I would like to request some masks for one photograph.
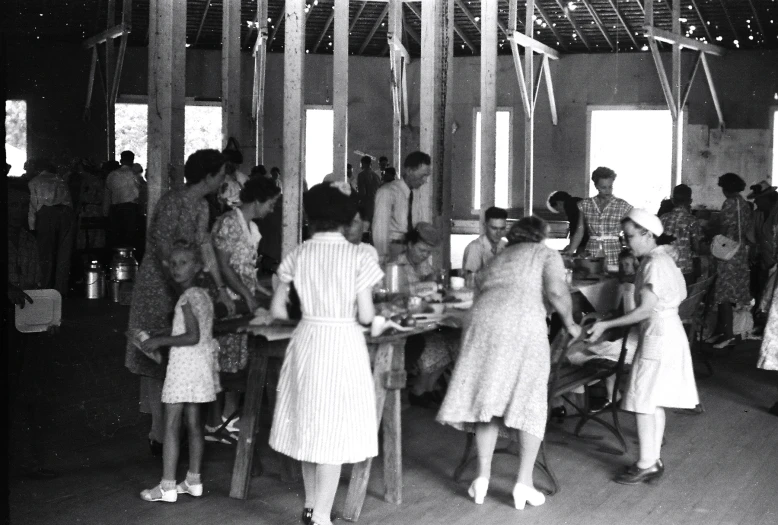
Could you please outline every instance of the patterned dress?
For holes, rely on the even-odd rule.
[[[674,209],[660,218],[665,234],[674,236],[677,239],[671,244],[677,249],[678,259],[678,265],[684,275],[693,273],[693,258],[692,245],[701,241],[704,237],[704,233],[700,222],[692,215],[688,209],[683,206],[679,206]]]
[[[172,332],[172,336],[181,335],[186,331],[184,314],[182,308],[185,304],[190,306],[199,326],[200,339],[197,345],[171,348],[162,394],[162,403],[205,403],[215,401],[217,393],[221,391],[217,362],[218,344],[212,335],[213,317],[213,305],[206,290],[193,286],[183,293],[176,304]]]
[[[585,226],[590,237],[586,245],[586,251],[597,251],[598,242],[602,241],[606,256],[606,265],[617,265],[621,246],[619,239],[619,235],[621,231],[621,221],[633,207],[625,201],[616,197],[612,197],[601,211],[595,197],[582,200],[578,203],[578,207],[585,218]]]
[[[741,246],[732,259],[728,261],[716,260],[717,276],[715,283],[715,305],[727,302],[742,306],[749,304],[752,298],[750,290],[750,273],[747,240],[746,232],[750,231],[753,227],[753,213],[749,204],[739,193],[736,197],[727,198],[723,204],[719,219],[720,223],[720,233],[734,240],[741,241]],[[740,226],[738,226],[738,209],[740,220]]]
[[[129,331],[137,329],[148,331],[162,329],[168,329],[171,325],[171,316],[174,310],[176,295],[163,270],[161,255],[170,251],[175,241],[180,240],[199,245],[208,239],[207,227],[209,214],[208,205],[204,199],[191,198],[185,188],[170,190],[159,200],[148,231],[146,250],[134,286],[128,326]],[[144,355],[129,341],[126,348],[125,366],[135,374],[161,379],[165,378],[165,368]]]
[[[290,341],[280,375],[277,401],[270,438],[270,446],[279,452],[302,461],[327,464],[355,463],[377,455],[377,433],[374,386],[366,344],[362,329],[356,320],[356,300],[358,292],[371,288],[384,277],[375,257],[375,253],[361,245],[350,244],[340,233],[328,232],[317,234],[289,254],[279,267],[278,276],[283,283],[294,283],[300,298],[303,316]]]
[[[653,414],[658,407],[693,408],[699,403],[691,357],[687,336],[678,314],[678,307],[686,296],[686,283],[680,270],[664,246],[659,246],[643,257],[636,277],[635,296],[638,301],[643,288],[651,290],[659,299],[650,317],[640,323],[640,337],[629,380],[629,385],[622,402],[622,408],[630,412]]]
[[[768,370],[774,370],[778,371],[778,290],[773,290],[772,300],[764,333],[760,351],[760,356],[757,367]]]
[[[259,288],[256,265],[258,254],[258,247],[261,237],[257,225],[252,221],[247,222],[239,208],[228,212],[219,217],[212,230],[212,238],[215,248],[222,252],[229,254],[229,264],[252,294],[256,294]],[[217,337],[220,347],[219,359],[220,371],[234,373],[246,367],[248,359],[247,334],[227,334]],[[234,300],[240,297],[230,290],[230,294]]]
[[[565,279],[564,263],[558,252],[538,243],[523,243],[505,248],[484,271],[483,285],[471,311],[472,317],[463,335],[460,352],[446,396],[437,417],[438,421],[468,431],[473,427],[467,423],[488,422],[495,418],[502,418],[505,427],[521,430],[542,439],[545,431],[547,415],[547,385],[550,369],[550,348],[547,332],[545,298],[547,283]]]

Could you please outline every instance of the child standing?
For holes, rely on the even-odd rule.
[[[665,246],[657,246],[657,238],[663,234],[662,222],[654,215],[642,209],[632,209],[622,222],[627,242],[640,263],[635,283],[636,308],[624,316],[612,320],[595,323],[588,332],[590,341],[598,339],[606,329],[640,323],[640,335],[627,390],[622,401],[622,409],[636,413],[640,453],[638,461],[617,475],[614,482],[631,485],[657,480],[665,472],[660,452],[665,426],[665,407],[680,408],[693,408],[699,403],[688,340],[678,313],[678,307],[686,296],[686,284],[682,274]]]
[[[287,255],[278,270],[280,283],[273,297],[270,311],[275,319],[287,319],[287,302],[292,281],[300,297],[302,319],[290,341],[279,379],[278,396],[270,438],[270,447],[302,462],[305,498],[302,520],[305,524],[329,525],[331,511],[343,463],[356,463],[377,455],[377,428],[374,387],[365,339],[359,323],[369,324],[375,315],[371,288],[384,277],[370,246],[351,244],[343,234],[359,212],[355,200],[349,197],[350,188],[344,184],[318,184],[305,194],[305,209],[316,232],[313,237]]]
[[[159,347],[167,346],[171,347],[162,393],[165,415],[165,433],[163,449],[163,476],[160,484],[154,488],[141,492],[141,498],[147,501],[176,502],[178,494],[186,493],[198,497],[202,495],[203,489],[200,473],[204,444],[200,414],[200,404],[214,401],[220,389],[217,359],[218,347],[212,335],[213,315],[213,305],[205,289],[193,286],[196,275],[203,267],[194,249],[183,243],[177,243],[169,257],[169,270],[172,278],[182,291],[175,308],[172,332],[170,336],[151,337],[142,343],[142,351],[146,354],[156,352]],[[189,440],[189,467],[185,481],[176,486],[176,472],[179,456],[179,437],[182,417],[185,413]]]

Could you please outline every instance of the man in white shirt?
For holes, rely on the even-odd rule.
[[[109,218],[109,247],[133,247],[137,249],[140,244],[140,233],[142,217],[142,210],[139,202],[141,194],[145,194],[145,182],[141,176],[133,170],[135,155],[130,151],[123,151],[120,156],[120,168],[110,173],[106,180],[104,195],[103,211],[104,215]]]
[[[505,248],[507,242],[504,238],[507,230],[507,210],[496,207],[491,207],[486,210],[484,218],[485,222],[485,233],[474,240],[465,248],[462,267],[468,286],[472,287],[475,281],[475,276],[499,253]]]
[[[409,154],[403,163],[402,178],[383,185],[378,190],[375,197],[375,206],[372,225],[372,241],[379,255],[381,264],[396,257],[405,251],[405,235],[412,230],[421,215],[419,208],[420,204],[414,204],[414,190],[424,185],[430,175],[431,165],[431,159],[429,155],[420,151],[416,151]]]

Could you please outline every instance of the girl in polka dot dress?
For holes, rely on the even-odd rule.
[[[142,343],[142,351],[148,355],[163,346],[171,347],[162,394],[165,413],[165,433],[163,449],[163,475],[160,485],[141,493],[141,498],[147,501],[175,502],[179,494],[189,494],[198,498],[203,492],[200,474],[204,443],[200,413],[200,404],[213,402],[221,389],[219,381],[217,360],[218,346],[212,335],[213,315],[213,305],[205,289],[194,286],[195,276],[203,268],[196,251],[185,244],[177,244],[170,255],[169,268],[173,280],[182,291],[175,308],[175,313],[171,336],[151,337]],[[185,481],[176,485],[176,470],[179,454],[181,419],[185,414],[189,441],[189,467]]]

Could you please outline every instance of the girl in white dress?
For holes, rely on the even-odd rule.
[[[169,269],[172,279],[183,291],[176,305],[171,336],[151,337],[143,342],[141,350],[148,355],[157,352],[160,347],[167,346],[171,347],[162,393],[165,415],[165,433],[163,449],[163,475],[160,485],[140,493],[143,500],[150,501],[176,502],[178,494],[186,493],[196,497],[202,496],[203,490],[200,475],[204,443],[200,413],[200,404],[213,402],[220,391],[217,360],[218,346],[212,335],[213,315],[213,305],[205,289],[193,286],[196,275],[203,267],[194,248],[178,242],[169,256]],[[176,471],[179,455],[181,420],[185,413],[189,442],[189,464],[186,480],[176,486]]]
[[[372,289],[383,277],[375,250],[370,245],[350,243],[343,234],[357,215],[358,206],[346,182],[313,186],[305,196],[305,210],[316,234],[285,257],[277,272],[280,283],[272,298],[271,311],[274,318],[287,319],[287,302],[292,281],[300,299],[302,318],[290,341],[279,378],[278,395],[270,437],[270,447],[302,462],[305,498],[302,522],[328,525],[343,463],[356,463],[377,455],[377,425],[374,388],[369,357],[361,324],[369,324],[374,316]]]
[[[622,223],[625,235],[631,249],[640,262],[635,284],[638,307],[624,316],[612,320],[595,323],[588,332],[590,340],[596,340],[609,328],[628,326],[639,322],[640,337],[630,376],[628,389],[622,401],[622,409],[636,413],[640,455],[636,463],[617,475],[614,481],[623,484],[635,484],[655,481],[665,472],[660,452],[665,426],[665,407],[682,408],[693,408],[699,403],[688,340],[678,313],[678,306],[686,297],[686,286],[682,273],[665,247],[657,245],[657,239],[663,232],[661,221],[647,210],[632,209]]]

